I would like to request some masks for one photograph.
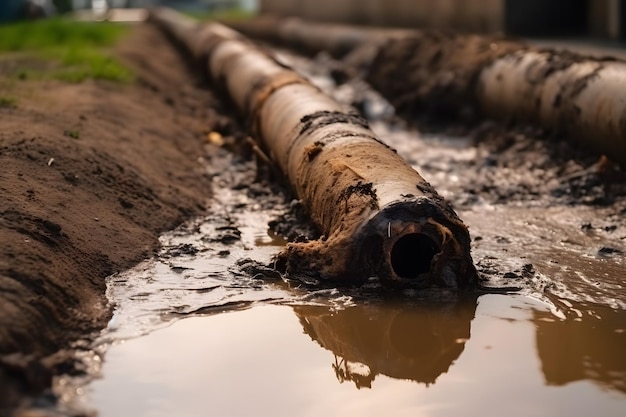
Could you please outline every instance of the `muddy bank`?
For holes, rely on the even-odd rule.
[[[106,276],[125,269],[152,254],[159,246],[158,235],[191,217],[204,212],[210,192],[210,181],[198,159],[203,155],[203,141],[207,133],[215,129],[228,130],[228,122],[215,112],[218,104],[207,90],[198,88],[198,78],[189,73],[177,53],[158,31],[146,25],[139,27],[119,49],[119,55],[138,73],[138,81],[130,86],[96,82],[65,84],[57,82],[15,81],[9,69],[0,74],[0,82],[7,94],[17,97],[15,105],[0,108],[0,237],[0,387],[0,414],[14,407],[24,394],[36,394],[48,387],[52,373],[73,372],[70,345],[106,325],[110,313],[104,293]],[[27,61],[2,67],[23,69]]]

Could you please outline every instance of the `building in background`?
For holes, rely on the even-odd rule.
[[[586,36],[601,37],[619,40],[626,40],[626,0],[366,0],[260,0],[260,12],[299,16],[313,20],[390,26],[446,28],[464,31],[479,32],[494,32],[498,31],[521,36]]]
[[[54,0],[0,0],[0,23],[16,20],[27,17],[32,18],[39,18],[54,14],[56,9]]]
[[[248,10],[255,10],[257,5],[257,0],[72,0],[74,9],[80,9],[102,7],[102,4],[110,8],[139,8],[155,6],[166,6],[178,9],[191,10],[213,10],[223,8],[240,8]]]

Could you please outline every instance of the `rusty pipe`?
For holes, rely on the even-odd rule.
[[[471,106],[478,114],[497,119],[530,122],[559,133],[589,149],[626,165],[626,103],[624,87],[626,80],[626,63],[611,59],[597,59],[581,56],[571,52],[539,49],[521,42],[496,37],[440,34],[423,32],[416,33],[413,39],[391,40],[380,49],[368,72],[368,80],[394,104],[410,109],[426,109],[434,103],[447,115]],[[395,77],[402,77],[403,83],[393,81]],[[412,57],[406,60],[406,52]]]
[[[264,150],[285,175],[313,221],[325,235],[322,239],[304,243],[290,243],[278,257],[279,263],[288,274],[314,274],[318,278],[355,283],[365,282],[369,277],[377,276],[385,283],[409,285],[415,287],[440,286],[458,288],[474,282],[475,273],[470,254],[469,232],[447,202],[413,169],[371,131],[364,119],[335,101],[294,71],[279,63],[262,49],[216,23],[192,26],[186,17],[159,9],[152,12],[152,18],[199,57],[205,57],[206,68],[211,78],[225,86],[232,100],[247,117]]]
[[[512,53],[495,60],[480,72],[475,94],[484,113],[497,117],[504,118],[514,115],[520,119],[533,121],[567,134],[581,141],[584,145],[621,163],[626,164],[626,62],[600,60],[580,57],[573,54],[561,55],[553,51],[540,51],[525,50]]]

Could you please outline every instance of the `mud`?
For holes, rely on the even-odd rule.
[[[105,277],[128,268],[153,253],[159,247],[158,234],[204,211],[210,194],[210,181],[198,159],[203,153],[203,139],[208,131],[227,128],[215,109],[219,106],[209,91],[196,88],[200,79],[189,72],[176,52],[155,29],[142,26],[118,53],[138,72],[137,84],[123,86],[100,82],[88,82],[73,85],[54,82],[11,81],[12,67],[0,74],[0,82],[5,92],[18,98],[16,108],[0,108],[0,162],[3,168],[0,174],[0,240],[2,244],[0,263],[0,414],[16,405],[24,394],[36,394],[49,387],[52,375],[59,372],[73,372],[72,346],[79,340],[102,328],[111,315],[105,294]],[[159,61],[153,59],[155,45],[159,45]],[[25,69],[22,61],[17,67]]]

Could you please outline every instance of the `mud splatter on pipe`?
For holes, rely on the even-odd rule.
[[[324,234],[323,239],[304,243],[291,243],[278,257],[279,263],[287,273],[313,275],[317,278],[356,283],[365,282],[369,277],[378,276],[384,283],[405,285],[418,288],[436,286],[458,288],[473,283],[476,275],[470,254],[469,232],[447,202],[414,170],[368,128],[367,122],[355,113],[336,102],[295,72],[281,64],[258,47],[218,24],[192,25],[188,19],[172,12],[159,9],[152,13],[152,17],[197,56],[206,56],[209,75],[224,85],[233,101],[249,119],[264,149],[289,180],[296,194],[302,201],[312,219]]]
[[[484,113],[503,118],[513,114],[523,120],[531,120],[578,138],[588,147],[626,165],[626,63],[585,58],[572,54],[560,54],[553,51],[530,51],[526,50],[509,54],[496,60],[480,72],[476,93]]]
[[[369,70],[368,80],[392,102],[408,109],[418,109],[437,104],[439,110],[461,112],[464,107],[471,107],[483,116],[534,123],[565,135],[592,150],[622,164],[626,164],[626,63],[612,59],[595,59],[570,52],[540,49],[505,38],[424,33],[409,38],[389,41],[380,51]],[[400,85],[393,77],[401,77],[404,82]]]

